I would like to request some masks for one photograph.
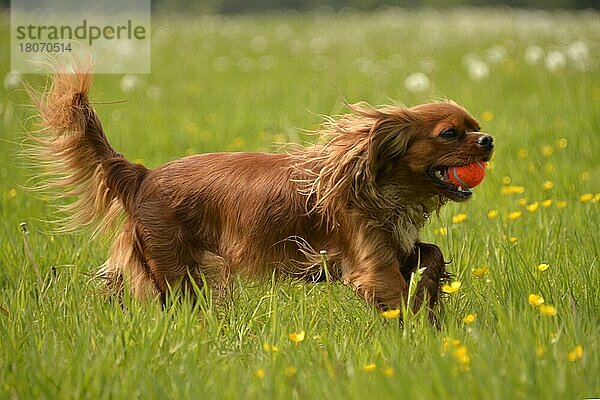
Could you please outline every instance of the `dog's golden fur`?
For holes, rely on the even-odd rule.
[[[347,283],[364,299],[382,309],[401,307],[406,300],[409,275],[419,266],[425,268],[418,290],[418,304],[427,297],[431,309],[438,299],[440,283],[446,274],[443,255],[437,246],[419,242],[419,232],[431,213],[439,209],[448,199],[462,200],[468,196],[432,181],[431,172],[434,168],[465,164],[490,157],[492,151],[491,136],[479,133],[478,123],[456,104],[449,102],[432,103],[410,108],[396,106],[377,108],[362,103],[350,106],[351,114],[326,120],[320,130],[323,141],[312,147],[296,149],[288,154],[247,153],[223,153],[201,154],[171,161],[153,171],[127,160],[110,146],[97,115],[87,98],[92,79],[91,67],[79,65],[74,72],[55,72],[49,92],[34,97],[40,116],[42,129],[32,136],[37,143],[35,153],[49,168],[45,186],[60,188],[62,196],[75,197],[75,201],[67,207],[66,229],[71,230],[90,225],[102,228],[120,226],[102,272],[120,291],[125,283],[138,298],[161,297],[174,285],[189,285],[192,278],[200,286],[205,282],[217,291],[227,287],[233,273],[261,276],[277,273],[317,281],[325,279],[320,251],[327,251],[328,277]],[[456,138],[444,132],[454,131]]]

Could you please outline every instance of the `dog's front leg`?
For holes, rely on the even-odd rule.
[[[351,254],[344,262],[344,282],[350,284],[357,294],[369,303],[381,310],[398,309],[404,305],[408,290],[408,285],[401,273],[400,264],[393,249],[388,246],[386,240],[373,235],[369,236],[358,234],[352,244]]]
[[[430,315],[439,298],[441,282],[448,276],[445,268],[446,264],[442,253],[438,246],[428,243],[417,242],[413,251],[405,260],[401,269],[401,273],[406,281],[411,280],[411,274],[418,268],[424,268],[417,290],[413,305],[415,311],[421,307],[423,302],[427,299]]]

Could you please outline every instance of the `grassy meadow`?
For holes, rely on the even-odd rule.
[[[442,328],[438,331],[417,317],[403,324],[375,313],[341,285],[309,285],[294,281],[238,282],[233,306],[223,310],[209,304],[172,304],[165,308],[126,299],[124,306],[106,300],[97,282],[89,277],[106,258],[108,240],[88,241],[88,235],[56,236],[51,233],[52,207],[38,196],[23,189],[29,175],[17,153],[32,111],[20,80],[43,86],[43,77],[9,75],[9,15],[0,16],[0,216],[0,398],[299,398],[398,398],[575,399],[600,397],[600,28],[600,14],[538,11],[483,10],[302,14],[238,17],[157,15],[153,18],[151,75],[98,75],[92,93],[112,145],[128,157],[151,167],[188,154],[217,151],[277,151],[283,143],[314,140],[304,131],[316,128],[322,114],[344,113],[344,101],[413,105],[446,97],[464,105],[496,139],[496,152],[486,178],[468,203],[450,204],[423,229],[422,238],[441,246],[454,277],[439,311]],[[22,235],[21,222],[25,222],[29,233]]]

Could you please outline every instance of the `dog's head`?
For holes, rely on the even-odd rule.
[[[478,161],[486,161],[491,158],[494,146],[492,136],[481,132],[478,122],[461,107],[451,101],[425,104],[410,108],[398,106],[375,108],[363,103],[351,105],[352,113],[326,122],[322,130],[327,141],[310,159],[316,163],[315,175],[308,180],[309,188],[307,192],[316,194],[316,206],[331,215],[344,211],[349,204],[373,211],[383,207],[392,208],[399,203],[414,201],[421,202],[427,199],[462,201],[469,199],[472,194],[470,189],[457,187],[447,179],[449,167],[466,165]]]
[[[455,201],[463,201],[469,199],[473,193],[470,189],[456,186],[448,178],[448,168],[467,165],[477,161],[488,161],[492,156],[494,145],[492,136],[482,132],[479,123],[461,107],[451,102],[441,102],[420,105],[412,108],[394,107],[377,110],[380,114],[372,125],[369,143],[367,150],[370,170],[377,186],[381,186],[397,184],[418,197],[438,196]]]

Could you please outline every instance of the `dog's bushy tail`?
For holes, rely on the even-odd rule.
[[[94,233],[98,233],[116,222],[123,210],[131,210],[135,205],[135,195],[141,182],[149,170],[142,166],[129,162],[112,148],[104,132],[98,116],[89,101],[88,95],[93,80],[92,63],[78,61],[68,69],[60,65],[54,65],[50,84],[47,90],[39,92],[30,89],[29,92],[38,111],[39,121],[38,129],[30,134],[31,144],[26,151],[30,159],[41,168],[42,172],[36,176],[35,188],[47,191],[55,198],[68,197],[70,202],[59,207],[62,212],[60,217],[61,223],[57,230],[61,232],[71,232],[86,227],[94,227]]]

